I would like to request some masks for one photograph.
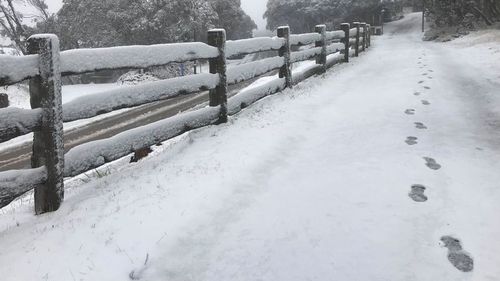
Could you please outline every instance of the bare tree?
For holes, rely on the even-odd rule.
[[[44,0],[27,0],[28,5],[29,4],[37,10],[39,14],[38,16],[44,21],[47,21],[50,17],[50,15],[48,11],[48,7]]]
[[[14,0],[0,0],[0,31],[2,35],[6,36],[15,43],[16,47],[21,53],[26,54],[26,49],[25,42],[28,34],[26,25],[23,24],[23,20],[24,16],[17,10]],[[26,3],[35,9],[39,14],[34,16],[41,18],[39,19],[43,21],[48,20],[50,16],[47,9],[48,7],[44,0],[19,0],[17,1]]]

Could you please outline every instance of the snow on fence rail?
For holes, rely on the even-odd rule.
[[[232,57],[238,55],[248,54],[255,53],[263,51],[275,50],[276,51],[280,49],[285,44],[285,40],[283,38],[275,37],[257,37],[259,38],[254,38],[231,41],[226,41],[226,57]]]
[[[160,66],[175,62],[182,62],[203,59],[209,59],[217,57],[219,54],[217,48],[200,42],[195,42],[191,43],[162,44],[146,46],[124,46],[107,48],[85,49],[78,49],[65,51],[61,52],[61,71],[63,75],[79,74],[101,70],[131,68],[135,68],[139,69],[154,66]]]
[[[322,47],[314,47],[316,48],[306,49],[308,50],[299,51],[291,53],[291,62],[293,63],[302,61],[307,60],[314,57],[321,55],[322,49]]]
[[[60,52],[60,69],[63,76],[104,70],[142,68],[165,65],[169,63],[213,58],[219,55],[217,48],[200,42],[188,43],[163,44],[144,46],[123,46],[106,48],[84,49],[77,49]],[[0,86],[13,84],[39,75],[38,66],[38,54],[21,57],[6,55],[0,55]]]
[[[39,75],[38,63],[39,59],[37,55],[19,56],[5,55],[0,55],[0,86],[4,86],[14,84],[22,81]]]
[[[290,45],[294,46],[295,45],[308,45],[316,42],[321,40],[321,35],[317,33],[306,33],[304,34],[295,34],[290,36]]]
[[[218,106],[204,108],[188,112],[181,114],[121,133],[107,139],[99,140],[83,144],[72,149],[66,154],[66,161],[64,175],[68,177],[75,176],[92,169],[130,154],[139,149],[152,146],[191,130],[209,125],[214,124],[218,121],[220,109]]]
[[[178,96],[215,88],[220,81],[219,76],[215,74],[205,73],[151,82],[137,85],[122,87],[115,89],[84,96],[71,101],[63,106],[63,121],[67,122],[94,117],[101,114],[124,108],[128,108],[162,100],[170,99]]]
[[[0,143],[11,139],[17,136],[35,131],[40,126],[42,114],[42,109],[31,109],[33,110],[8,107],[10,108],[6,108],[0,109]]]
[[[29,79],[32,110],[12,108],[0,109],[0,143],[34,131],[33,143],[32,168],[25,170],[0,172],[0,209],[29,190],[35,189],[35,212],[39,214],[57,210],[63,200],[64,188],[64,177],[72,177],[128,155],[139,149],[146,148],[172,138],[195,128],[227,122],[228,115],[235,114],[263,97],[276,93],[341,62],[348,62],[350,56],[356,56],[370,46],[369,25],[354,22],[355,29],[345,22],[339,30],[327,31],[325,25],[317,25],[314,33],[291,35],[289,27],[278,27],[277,37],[265,37],[231,41],[226,41],[225,30],[215,29],[208,32],[208,43],[186,43],[71,50],[60,52],[58,37],[48,34],[31,36],[28,40],[29,55],[22,57],[0,55],[0,87]],[[132,107],[201,91],[209,91],[209,107],[187,112],[138,128],[129,130],[106,139],[94,141],[75,147],[64,155],[62,123],[92,117],[118,109]],[[142,68],[208,58],[210,67],[209,73],[192,75],[110,90],[80,98],[62,106],[61,97],[61,76],[91,72],[105,69]],[[244,90],[227,100],[227,86],[258,77],[279,69],[278,77]],[[228,68],[226,58],[263,51],[278,51],[278,56],[247,63]],[[313,58],[317,63],[298,72],[292,72],[291,67],[293,63]],[[307,45],[314,44],[312,48],[296,52],[291,51],[291,45]]]
[[[235,66],[229,69],[227,77],[227,81],[228,85],[236,84],[253,78],[269,72],[273,70],[279,69],[283,66],[285,61],[283,57],[272,57],[256,61],[247,63]]]
[[[326,40],[330,41],[331,40],[340,40],[345,38],[345,32],[341,30],[336,30],[338,31],[330,31],[326,32]]]

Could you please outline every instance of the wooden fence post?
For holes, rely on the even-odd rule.
[[[291,68],[291,58],[290,35],[290,28],[287,26],[282,26],[277,29],[277,36],[280,38],[284,38],[285,43],[279,50],[279,56],[284,58],[284,65],[280,68],[279,75],[280,78],[285,78],[285,86],[288,88],[292,88],[293,84]]]
[[[366,38],[366,23],[362,23],[361,22],[360,27],[363,31],[363,36],[362,38],[363,40],[361,48],[362,48],[362,52],[364,52],[366,48],[367,41]]]
[[[64,154],[63,131],[62,106],[59,40],[56,35],[47,34],[43,35],[36,35],[29,38],[27,42],[27,49],[29,54],[39,54],[39,69],[40,75],[31,79],[29,83],[31,104],[32,109],[38,108],[42,108],[42,117],[40,130],[34,132],[33,145],[33,151],[31,162],[33,168],[45,166],[47,170],[47,181],[43,184],[35,187],[34,197],[35,209],[36,214],[40,214],[55,211],[59,208],[64,198]]]
[[[354,26],[356,27],[356,35],[355,52],[355,56],[358,57],[359,55],[359,51],[360,35],[360,23],[358,22],[354,22]]]
[[[367,47],[371,47],[371,25],[369,24],[367,24],[367,29],[366,27],[367,33]]]
[[[343,30],[345,34],[344,41],[345,46],[344,53],[344,60],[347,64],[349,62],[349,58],[350,40],[350,24],[348,23],[342,23],[341,25],[341,29]]]
[[[9,106],[10,105],[9,100],[9,98],[7,94],[5,93],[0,93],[0,108],[5,108]]]
[[[222,123],[226,123],[228,119],[227,114],[228,114],[227,103],[227,77],[226,72],[227,70],[225,50],[226,44],[226,33],[224,29],[214,29],[208,31],[208,35],[207,40],[209,45],[213,46],[218,48],[219,52],[219,56],[215,58],[209,59],[209,69],[210,73],[215,74],[219,74],[220,81],[219,82],[215,89],[210,90],[209,95],[210,102],[209,105],[212,106],[220,106],[220,112],[219,117],[218,124]]]
[[[316,25],[315,28],[315,32],[319,33],[321,37],[320,41],[316,41],[315,43],[315,47],[321,47],[321,53],[316,59],[316,64],[321,64],[322,66],[321,73],[327,72],[326,71],[327,52],[326,37],[326,25]]]

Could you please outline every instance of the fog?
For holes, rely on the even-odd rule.
[[[266,9],[266,5],[268,0],[242,0],[242,7],[247,14],[253,19],[258,26],[259,29],[265,29],[266,23],[266,22],[263,18],[263,14],[265,13]]]
[[[57,12],[62,6],[62,0],[46,0],[47,6],[48,4],[49,11],[53,12]]]

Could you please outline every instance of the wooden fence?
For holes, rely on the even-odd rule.
[[[192,129],[226,122],[229,115],[235,114],[259,99],[287,88],[313,75],[325,72],[327,68],[342,62],[348,62],[350,56],[356,56],[370,46],[370,26],[364,23],[344,24],[339,30],[327,31],[326,25],[318,25],[313,33],[291,34],[288,26],[278,28],[276,37],[265,37],[226,42],[225,30],[217,29],[208,31],[208,43],[187,43],[71,50],[60,52],[58,38],[54,35],[36,35],[28,38],[28,50],[30,55],[20,57],[16,56],[0,55],[0,86],[10,85],[29,79],[30,96],[32,109],[6,108],[0,109],[0,143],[33,132],[33,151],[30,169],[0,172],[0,209],[33,188],[36,215],[58,209],[64,197],[64,177],[72,177],[128,155],[139,149],[149,147],[172,138]],[[207,90],[209,91],[209,107],[190,111],[141,127],[124,132],[107,139],[90,142],[76,147],[64,154],[63,123],[85,118],[90,118],[122,108],[128,108]],[[196,60],[209,59],[209,73],[192,75],[120,88],[85,97],[62,105],[61,92],[61,76],[80,74],[102,70],[137,69]],[[266,74],[272,71],[279,71],[279,77],[263,85],[242,91],[228,100],[227,86],[245,81]],[[263,51],[277,51],[278,56],[247,63],[228,68],[225,59],[236,56],[255,53]],[[292,64],[314,58],[317,64],[301,72],[292,72]],[[293,53],[292,46],[303,46]]]

